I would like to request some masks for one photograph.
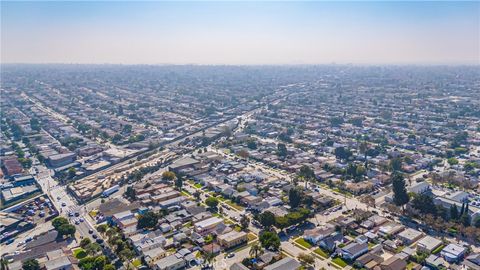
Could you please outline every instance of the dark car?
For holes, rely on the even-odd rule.
[[[98,244],[101,244],[105,241],[103,239],[99,238],[97,238],[96,241]]]
[[[97,239],[98,238],[97,235],[93,234],[92,237],[92,238]]]
[[[93,230],[91,229],[89,229],[88,233],[91,234],[93,234]]]

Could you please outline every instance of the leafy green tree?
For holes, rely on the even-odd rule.
[[[315,178],[315,174],[313,170],[310,166],[304,165],[300,168],[299,175],[300,176],[309,179],[313,179]]]
[[[461,145],[466,143],[468,138],[468,133],[465,131],[464,131],[456,134],[453,139],[450,146],[452,148],[460,147]]]
[[[346,160],[353,154],[350,152],[351,151],[346,149],[342,146],[335,148],[334,153],[337,159],[342,160]]]
[[[32,164],[32,163],[31,159],[27,158],[20,157],[22,158],[18,158],[18,160],[21,164],[23,168],[30,168]]]
[[[286,145],[282,143],[278,143],[280,144],[277,144],[277,152],[278,156],[282,157],[286,157],[288,152],[287,151]]]
[[[22,142],[26,145],[28,146],[30,143],[30,139],[28,137],[24,136],[23,138],[22,136]]]
[[[412,201],[412,206],[416,209],[417,209],[423,214],[431,214],[435,216],[437,215],[437,209],[434,203],[432,198],[428,195],[424,194],[420,194],[416,196],[415,196]]]
[[[135,257],[135,252],[133,250],[129,249],[124,249],[118,253],[119,257],[123,259],[124,260],[130,260]]]
[[[248,228],[250,223],[250,219],[246,215],[242,215],[240,219],[240,225],[243,230],[249,229]]]
[[[450,219],[455,220],[457,220],[459,217],[459,211],[456,205],[454,203],[454,205],[450,207]]]
[[[290,226],[290,221],[288,217],[284,216],[276,216],[275,219],[275,226],[280,229],[282,230]]]
[[[447,161],[449,165],[454,166],[452,165],[457,165],[459,162],[456,158],[452,157],[450,158],[448,158]]]
[[[128,124],[127,124],[123,126],[123,128],[122,132],[127,133],[125,134],[130,134],[132,131],[132,125]]]
[[[215,209],[218,205],[219,204],[219,200],[215,197],[209,197],[205,200],[205,204],[212,209]]]
[[[275,232],[265,231],[260,234],[260,242],[262,246],[262,247],[266,248],[270,250],[277,251],[280,246],[280,239],[278,235]]]
[[[58,217],[54,219],[53,218],[52,225],[55,229],[57,229],[61,226],[67,224],[69,224],[69,222],[66,218],[62,217]]]
[[[173,181],[176,177],[175,173],[170,171],[165,171],[162,175],[162,179],[170,181]]]
[[[303,179],[303,180],[305,183],[305,188],[307,188],[307,183],[313,181],[315,178],[316,180],[315,174],[312,168],[306,165],[303,165],[300,169],[298,174],[299,178]]]
[[[477,217],[474,221],[473,226],[477,227],[475,228],[480,228],[480,217]]]
[[[41,128],[39,120],[36,118],[31,118],[30,121],[30,125],[32,130],[39,131]]]
[[[394,173],[392,178],[393,198],[395,205],[403,207],[409,202],[409,198],[408,194],[406,190],[405,183],[404,179],[402,175],[398,173]]]
[[[292,143],[292,140],[290,136],[286,133],[283,133],[283,132],[279,134],[278,139],[285,142],[290,143]]]
[[[85,247],[91,243],[91,240],[89,238],[85,238],[81,240],[80,243],[80,247],[84,248],[85,250]]]
[[[463,225],[463,226],[467,227],[471,225],[471,219],[468,213],[465,213],[461,215],[460,220],[460,221]]]
[[[64,224],[57,228],[57,230],[60,236],[69,236],[73,237],[76,231],[76,227],[74,225],[68,224]]]
[[[183,179],[182,177],[178,177],[175,181],[175,187],[179,189],[180,190],[182,189],[183,185]]]
[[[103,270],[115,270],[115,267],[111,264],[106,264],[103,268]]]
[[[158,217],[159,218],[157,214],[151,211],[149,211],[139,217],[137,227],[138,229],[149,228],[153,228],[157,225],[158,221]]]
[[[289,197],[289,205],[293,208],[297,208],[300,204],[302,200],[302,192],[297,188],[291,188],[288,195]]]
[[[102,256],[97,256],[94,261],[93,266],[94,264],[95,269],[103,269],[106,264],[107,260],[105,256],[101,255]]]
[[[136,199],[136,193],[135,189],[131,186],[128,186],[126,189],[125,193],[125,197],[132,201],[135,201]]]
[[[78,266],[83,270],[92,270],[94,269],[94,265],[95,257],[91,257],[90,256],[83,258],[79,260]]]
[[[350,122],[353,123],[351,124],[358,127],[362,127],[363,123],[363,118],[361,117],[354,117],[356,118],[352,118]]]
[[[41,269],[39,263],[36,259],[28,259],[24,261],[23,261],[22,265],[22,269],[25,270],[39,270]]]
[[[460,211],[459,216],[462,216],[464,214],[465,210],[465,203],[462,203],[462,205]]]
[[[68,169],[68,178],[70,178],[70,179],[74,177],[75,177],[76,173],[76,169],[73,167],[72,167]]]
[[[251,140],[247,142],[247,146],[248,148],[253,150],[257,149],[257,145],[255,141],[253,140]]]
[[[86,252],[90,255],[95,255],[100,252],[102,248],[101,247],[98,243],[94,242],[90,242],[92,243],[87,244],[84,248]]]
[[[197,190],[193,193],[193,195],[196,201],[199,201],[201,196],[201,192]]]
[[[344,119],[341,117],[333,117],[330,119],[330,123],[332,127],[337,127],[343,124],[344,123]]]
[[[251,246],[249,253],[250,257],[257,258],[263,251],[261,245],[257,242]]]
[[[400,158],[392,158],[389,163],[389,166],[390,170],[394,172],[399,171],[402,169],[402,159]]]
[[[112,138],[111,140],[113,144],[117,144],[124,138],[119,134],[115,134]]]
[[[107,231],[108,227],[108,225],[106,224],[101,224],[96,227],[98,228],[96,228],[99,233],[103,234]]]
[[[275,215],[271,212],[269,211],[265,211],[259,215],[259,221],[262,226],[267,229],[274,225],[275,223]]]

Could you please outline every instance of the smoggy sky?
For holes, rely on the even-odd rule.
[[[480,2],[471,2],[1,2],[1,63],[108,63],[141,64],[312,64],[334,63],[375,64],[480,64]]]

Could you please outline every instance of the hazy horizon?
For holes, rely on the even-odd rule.
[[[480,65],[480,2],[474,2],[2,2],[1,64],[90,64],[159,65],[316,65],[332,64],[379,65]]]

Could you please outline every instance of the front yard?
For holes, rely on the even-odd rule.
[[[332,262],[337,265],[342,267],[343,268],[347,266],[348,265],[347,262],[345,262],[341,257],[337,257],[333,259],[332,258]]]
[[[294,242],[302,247],[306,249],[310,249],[312,246],[311,244],[304,239],[300,237],[301,238],[296,239]]]
[[[318,248],[314,250],[314,254],[315,253],[323,258],[325,258],[325,259],[329,257],[329,254],[327,252],[320,248]]]

